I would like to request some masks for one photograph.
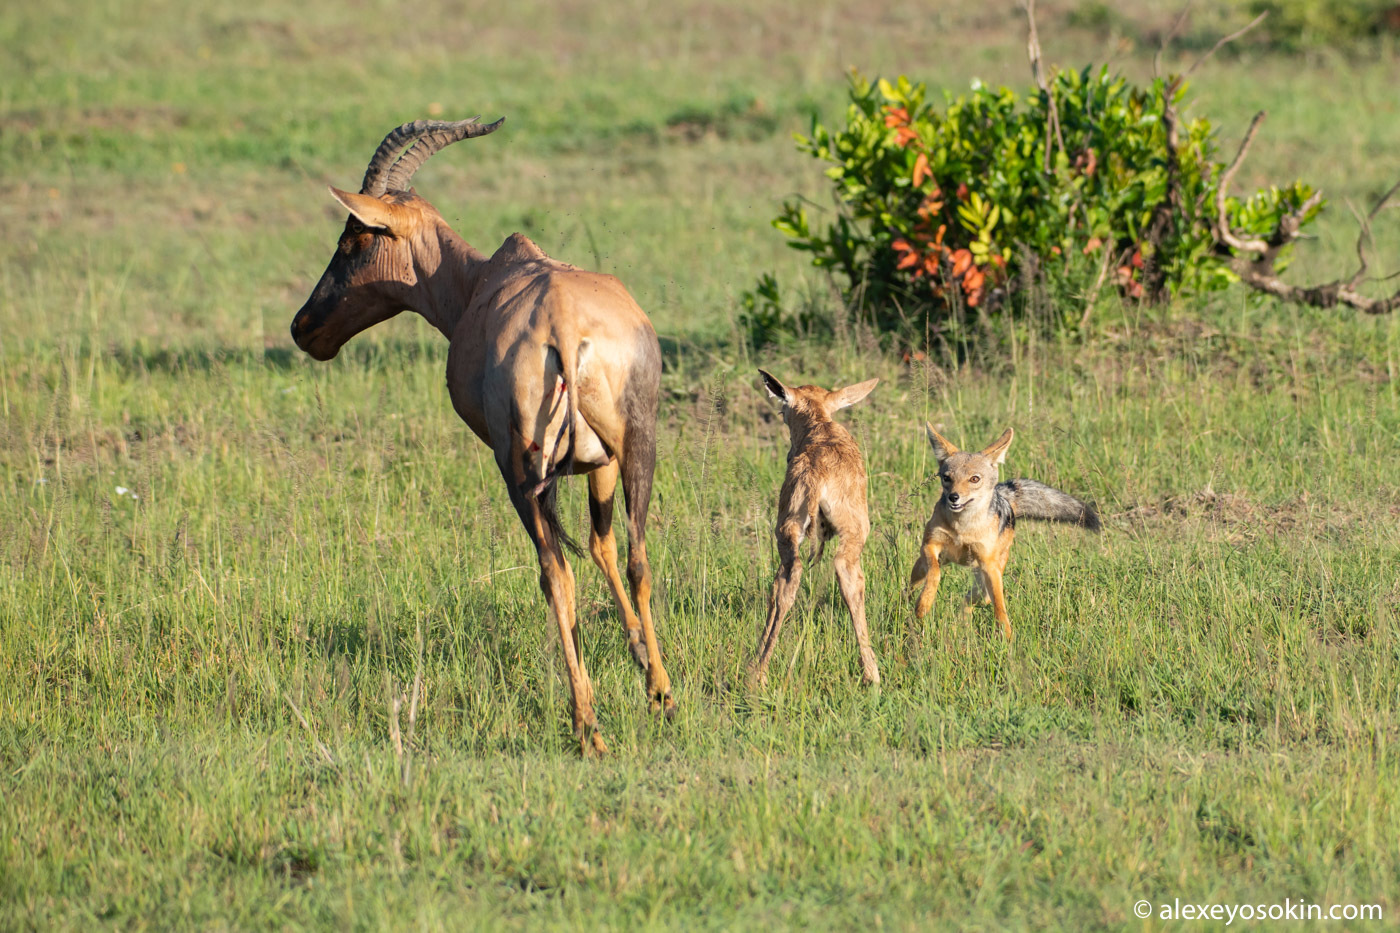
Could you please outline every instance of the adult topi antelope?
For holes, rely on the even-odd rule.
[[[573,574],[562,547],[569,540],[559,524],[554,484],[564,474],[588,474],[591,555],[604,574],[625,627],[633,658],[645,674],[651,708],[671,717],[675,709],[650,610],[651,579],[645,544],[645,528],[653,477],[661,358],[657,337],[645,313],[618,280],[551,259],[527,237],[513,233],[489,259],[466,242],[407,184],[425,160],[450,143],[491,133],[505,121],[484,125],[476,118],[458,122],[417,121],[400,126],[387,135],[371,159],[358,195],[331,187],[331,195],[350,212],[334,256],[290,328],[297,345],[316,360],[330,360],[352,336],[407,309],[419,313],[448,338],[447,385],[454,408],[472,431],[492,449],[512,502],[538,552],[541,589],[560,632],[570,685],[574,731],[585,754],[607,752],[594,715],[591,683],[581,656]],[[614,497],[619,478],[625,499],[629,547],[627,569],[635,611],[622,586],[613,529]]]

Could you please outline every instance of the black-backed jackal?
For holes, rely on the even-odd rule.
[[[928,437],[937,458],[942,493],[924,530],[921,553],[911,573],[910,590],[923,588],[916,602],[916,617],[921,618],[931,609],[939,586],[942,563],[952,562],[975,568],[979,586],[968,594],[964,609],[970,611],[974,603],[989,601],[1008,641],[1013,637],[1003,590],[1003,574],[1014,538],[1017,519],[1035,519],[1075,524],[1097,533],[1101,524],[1093,507],[1066,493],[1029,478],[998,482],[998,472],[1014,434],[1009,427],[996,441],[980,452],[962,452],[928,425]]]

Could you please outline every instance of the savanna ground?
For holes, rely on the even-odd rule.
[[[771,925],[1004,928],[1172,926],[1133,918],[1134,901],[1379,903],[1389,924],[1400,914],[1400,638],[1399,328],[1396,321],[1249,301],[1239,292],[1152,309],[1101,300],[1083,338],[993,322],[963,354],[908,365],[848,321],[835,343],[747,351],[737,338],[738,294],[771,269],[791,288],[825,289],[767,223],[784,194],[821,195],[820,174],[789,142],[813,109],[835,116],[847,66],[959,90],[971,79],[1026,85],[1022,19],[1008,3],[941,11],[922,3],[430,4],[89,2],[53,0],[0,9],[0,792],[0,927],[743,927]],[[652,315],[667,351],[651,539],[661,640],[681,708],[670,725],[652,719],[600,575],[578,561],[585,651],[612,757],[581,762],[567,728],[566,689],[528,547],[485,450],[457,420],[443,391],[444,342],[418,319],[396,318],[320,366],[294,351],[286,327],[329,257],[342,218],[322,185],[354,186],[385,130],[435,113],[510,117],[503,132],[440,153],[414,181],[471,242],[488,251],[518,228],[558,257],[620,275]],[[1352,226],[1344,201],[1368,202],[1400,174],[1395,49],[1384,42],[1353,51],[1223,56],[1199,73],[1196,98],[1231,148],[1257,107],[1272,114],[1238,187],[1302,176],[1328,191],[1333,208],[1289,275],[1321,279],[1351,260]],[[863,690],[830,561],[808,572],[764,691],[742,686],[776,559],[770,529],[787,436],[752,372],[759,363],[792,382],[883,382],[845,417],[867,452],[874,533],[864,561],[882,691]],[[1098,501],[1106,533],[1027,527],[1007,574],[1016,643],[1003,645],[988,613],[959,617],[966,572],[950,571],[934,615],[918,624],[902,589],[935,493],[922,419],[970,446],[1016,427],[1007,474],[1037,477]],[[1041,14],[1047,58],[1070,67],[1107,58],[1138,78],[1150,71],[1151,36],[1069,27],[1064,6]],[[564,494],[566,520],[585,529],[583,486]],[[1383,272],[1395,272],[1396,228],[1380,227]],[[421,673],[415,728],[407,735],[414,671]]]

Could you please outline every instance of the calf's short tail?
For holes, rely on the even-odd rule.
[[[998,484],[998,490],[1011,504],[1016,519],[1032,519],[1073,524],[1098,533],[1101,529],[1101,523],[1098,515],[1092,506],[1064,492],[1034,480],[1018,478]]]

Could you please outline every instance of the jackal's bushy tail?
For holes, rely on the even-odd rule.
[[[1074,524],[1095,532],[1101,531],[1100,519],[1092,506],[1064,492],[1034,480],[1017,478],[997,485],[1010,502],[1016,519],[1034,519]]]

